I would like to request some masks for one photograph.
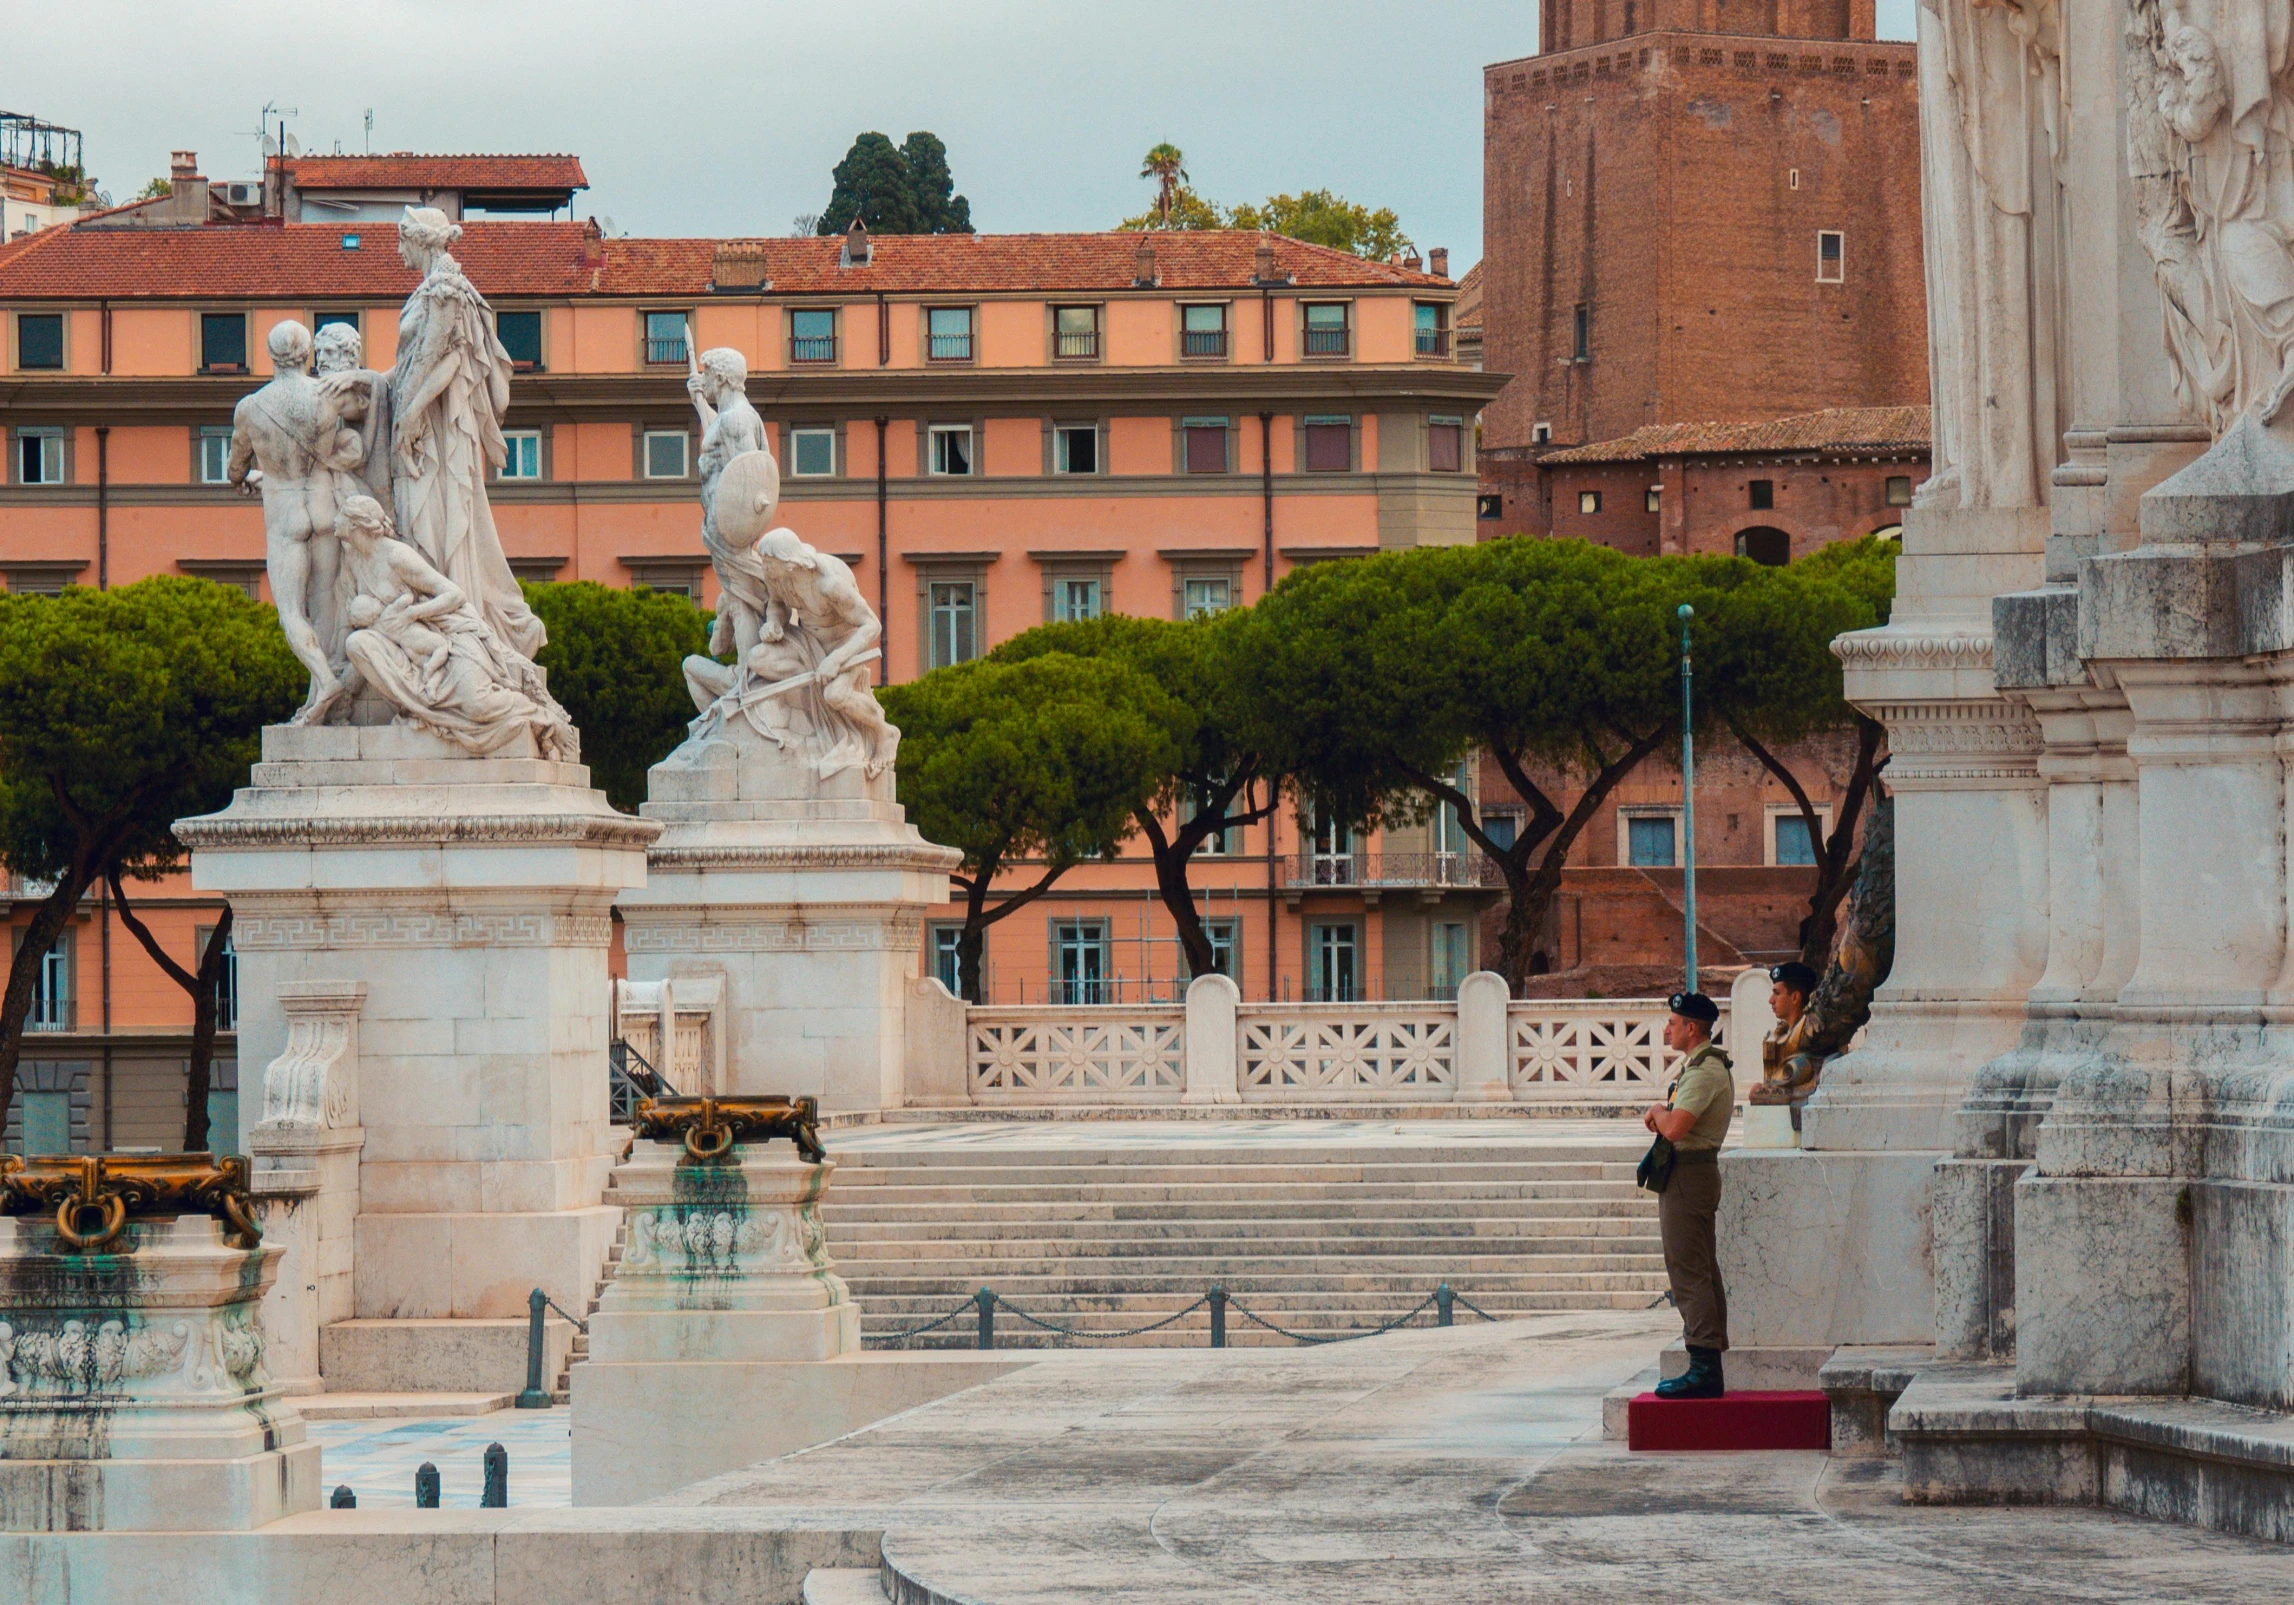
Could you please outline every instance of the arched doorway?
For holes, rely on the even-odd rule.
[[[1757,526],[1738,532],[1735,538],[1736,553],[1764,566],[1787,566],[1791,557],[1791,538],[1787,532],[1770,526]]]
[[[1870,538],[1880,540],[1900,540],[1903,532],[1903,526],[1899,522],[1885,525],[1870,532]]]

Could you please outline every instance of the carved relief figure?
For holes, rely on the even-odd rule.
[[[1919,503],[1943,510],[2026,509],[2048,504],[2050,474],[2059,459],[2066,418],[2063,158],[2066,111],[2062,93],[2062,0],[1921,0],[1919,19],[1925,248],[1928,274],[1935,468]]]
[[[333,531],[343,489],[340,396],[305,372],[312,354],[312,336],[301,323],[290,320],[274,325],[267,339],[274,377],[235,407],[227,478],[245,494],[261,496],[266,528],[266,570],[281,625],[291,649],[310,671],[309,693],[292,724],[323,722],[342,700],[344,665],[337,599],[339,551]],[[358,436],[351,434],[347,446],[355,451]]]
[[[2246,416],[2294,446],[2294,421],[2283,416],[2294,385],[2294,5],[2278,0],[2133,0],[2127,55],[2130,163],[2136,181],[2141,230],[2167,304],[2166,341],[2178,393],[2220,436]]]
[[[868,665],[880,659],[881,624],[845,563],[810,546],[786,528],[766,528],[777,503],[778,470],[769,450],[740,453],[726,462],[711,487],[705,529],[714,526],[712,556],[721,548],[734,555],[717,569],[728,592],[755,614],[753,639],[744,642],[722,611],[712,649],[738,653],[731,668],[701,656],[686,659],[686,678],[702,714],[696,734],[737,717],[823,778],[857,765],[872,779],[892,766],[900,737],[873,696]]]
[[[543,624],[527,607],[502,551],[486,491],[486,476],[507,460],[501,420],[510,396],[511,360],[496,336],[491,310],[448,251],[463,230],[434,208],[407,208],[399,227],[400,258],[425,278],[402,309],[397,362],[390,376],[391,481],[398,530],[463,596],[508,647],[529,658],[546,640]]]
[[[388,517],[372,498],[356,495],[346,502],[337,523],[353,594],[348,611],[347,655],[368,686],[409,719],[477,755],[496,752],[530,730],[541,757],[578,763],[578,736],[564,710],[549,696],[541,669],[501,640],[457,585],[406,542],[394,538]]]

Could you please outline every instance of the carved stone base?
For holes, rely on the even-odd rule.
[[[606,1060],[610,910],[615,893],[643,879],[643,849],[659,827],[615,813],[581,767],[530,758],[469,758],[429,733],[404,726],[266,729],[262,761],[226,811],[179,823],[197,888],[231,898],[241,973],[241,1062],[268,1064],[287,1050],[286,988],[311,981],[363,981],[367,992],[358,1016],[360,1155],[352,1314],[374,1318],[520,1317],[535,1285],[572,1308],[589,1298],[608,1242],[581,1218],[597,1208],[610,1165]],[[250,1100],[241,1118],[252,1129],[261,1112]]]
[[[251,1528],[318,1505],[318,1445],[303,1442],[303,1420],[267,1375],[260,1301],[280,1269],[278,1249],[231,1247],[216,1219],[191,1215],[132,1220],[122,1253],[64,1253],[53,1223],[32,1217],[0,1218],[0,1531],[225,1531]]]
[[[927,909],[943,901],[959,854],[924,841],[895,802],[890,771],[870,781],[856,768],[821,780],[802,769],[739,719],[719,731],[690,740],[650,772],[645,817],[664,826],[647,856],[647,880],[619,897],[630,981],[721,979],[725,997],[724,1085],[708,1088],[678,1085],[678,1093],[814,1096],[824,1111],[885,1109],[904,1103],[905,1013]]]

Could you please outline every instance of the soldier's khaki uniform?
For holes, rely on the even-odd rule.
[[[1728,1347],[1725,1291],[1717,1263],[1716,1222],[1722,1184],[1716,1157],[1733,1120],[1735,1088],[1728,1058],[1709,1041],[1686,1059],[1669,1094],[1666,1107],[1695,1113],[1695,1124],[1676,1144],[1676,1165],[1669,1185],[1659,1197],[1659,1218],[1662,1247],[1673,1300],[1683,1320],[1685,1346],[1724,1352]]]

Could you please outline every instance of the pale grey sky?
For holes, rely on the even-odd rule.
[[[1142,152],[1164,138],[1184,148],[1197,189],[1226,203],[1315,186],[1396,210],[1420,247],[1451,246],[1459,273],[1481,248],[1481,66],[1535,51],[1536,6],[1523,0],[1167,0],[1148,6],[1083,0],[447,0],[77,0],[19,7],[0,66],[0,105],[84,130],[89,167],[117,199],[164,171],[171,147],[194,147],[210,177],[252,176],[259,166],[253,129],[265,102],[298,108],[288,125],[307,151],[361,150],[370,106],[373,150],[575,151],[593,184],[575,207],[635,234],[779,234],[828,199],[831,169],[858,131],[936,131],[982,231],[1101,229],[1143,208],[1150,186],[1135,177]],[[1880,0],[1883,37],[1909,37],[1913,0]]]

